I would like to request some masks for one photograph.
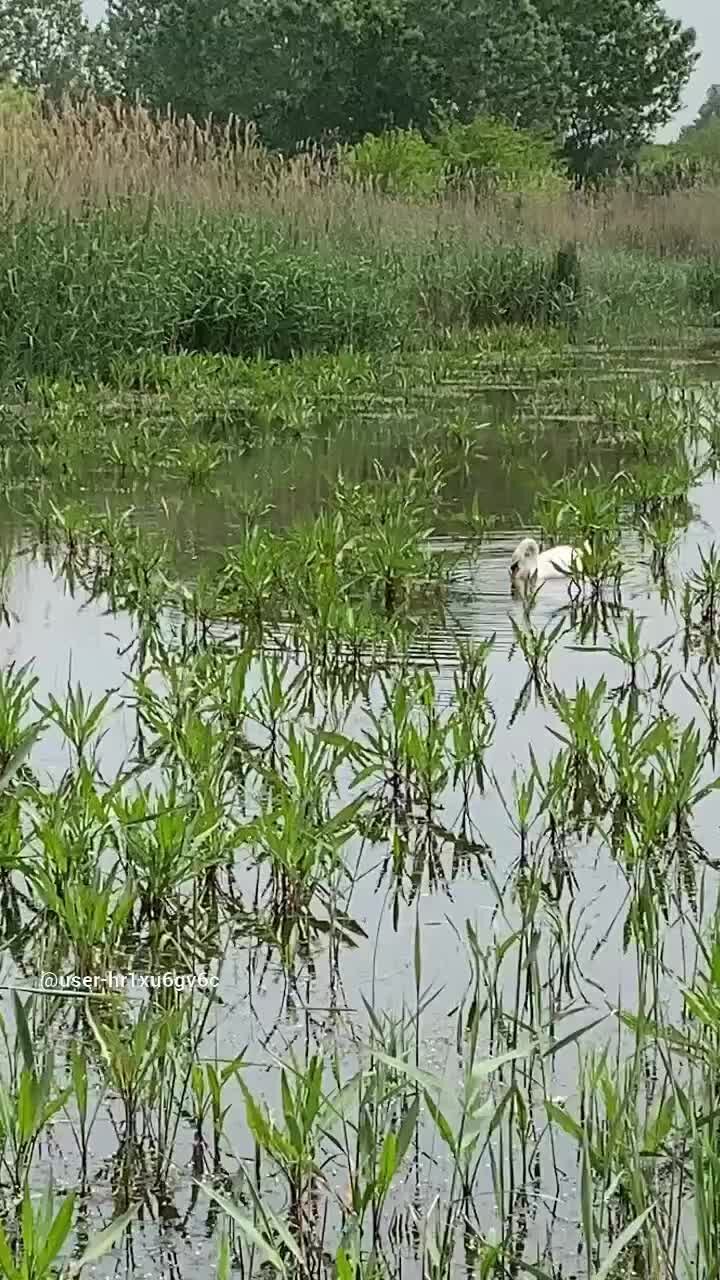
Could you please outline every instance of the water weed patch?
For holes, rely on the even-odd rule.
[[[616,1265],[649,1276],[713,1276],[714,993],[718,706],[716,676],[719,582],[716,547],[701,543],[715,496],[718,396],[701,351],[619,353],[567,342],[564,326],[542,323],[467,334],[431,351],[308,353],[291,360],[109,347],[103,372],[36,370],[10,390],[1,412],[6,537],[0,562],[3,637],[10,656],[0,675],[0,891],[5,1031],[0,1048],[0,1155],[4,1188],[0,1270],[73,1273],[106,1251],[169,1274],[277,1271],[294,1277],[448,1275],[460,1264],[482,1275],[608,1275]],[[511,592],[509,568],[520,531],[583,548],[572,579]],[[61,1161],[67,1189],[47,1188]]]

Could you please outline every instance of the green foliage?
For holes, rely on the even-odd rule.
[[[699,127],[683,131],[679,145],[679,149],[689,157],[699,161],[720,166],[720,114],[711,116]]]
[[[8,447],[26,450],[14,492],[35,497],[48,569],[82,601],[129,617],[138,642],[116,657],[124,679],[112,694],[69,683],[62,701],[24,668],[0,679],[2,939],[16,972],[100,979],[86,986],[46,983],[0,1022],[0,1167],[7,1193],[0,1231],[0,1273],[9,1280],[68,1279],[121,1241],[135,1203],[163,1194],[164,1217],[143,1215],[144,1234],[125,1243],[150,1250],[178,1204],[190,1232],[198,1223],[197,1183],[232,1222],[232,1264],[245,1278],[268,1273],[305,1280],[336,1259],[338,1280],[379,1280],[389,1269],[373,1260],[394,1240],[399,1214],[435,1181],[419,1212],[418,1273],[448,1280],[465,1250],[465,1270],[478,1278],[556,1274],[568,1252],[567,1222],[549,1217],[539,1266],[535,1235],[517,1231],[517,1194],[542,1196],[569,1167],[566,1151],[578,1150],[573,1250],[584,1249],[592,1280],[664,1276],[668,1238],[711,1280],[720,1245],[717,1080],[720,1067],[720,931],[694,909],[711,856],[717,783],[718,673],[705,662],[694,672],[688,724],[679,688],[691,673],[673,633],[660,641],[654,618],[615,608],[606,581],[637,522],[640,488],[645,509],[671,509],[697,489],[693,459],[718,413],[712,386],[676,371],[664,386],[643,367],[598,379],[597,346],[591,354],[512,331],[457,352],[398,360],[389,383],[381,361],[315,359],[282,366],[218,358],[137,357],[110,388],[38,380],[2,409]],[[209,535],[224,548],[185,571],[177,561],[196,518],[163,483],[139,494],[145,511],[97,513],[87,471],[72,471],[77,441],[87,462],[143,419],[174,449],[206,413],[206,428],[229,437],[243,397],[270,421],[297,398],[314,396],[311,502],[343,414],[367,427],[368,406],[388,417],[366,442],[370,468],[348,479],[329,465],[320,513],[288,525],[282,513],[242,505],[258,498],[259,471],[227,470],[226,506]],[[488,577],[495,613],[512,540],[478,557],[477,543],[453,546],[459,479],[470,439],[477,476],[496,481],[496,428],[482,422],[488,389],[509,391],[514,445],[506,438],[502,453],[512,471],[504,510],[522,500],[522,476],[541,489],[548,462],[566,478],[549,475],[540,511],[545,529],[582,546],[582,585],[603,588],[533,621],[512,611],[515,640],[539,703],[511,741],[506,671],[518,672],[503,636],[472,642],[452,632],[469,559]],[[478,316],[495,306],[530,314],[542,298],[574,300],[590,271],[569,245],[556,255],[516,251],[437,258],[440,284],[457,286],[457,308],[476,288]],[[607,993],[609,956],[622,956],[639,1007],[615,1046],[594,1045],[575,1065],[578,1040],[616,1014],[575,997],[582,980]],[[685,564],[679,582],[686,622],[695,634],[720,632],[720,553]],[[134,261],[162,290],[177,271],[187,309],[207,262],[147,234]],[[391,992],[391,1015],[372,977],[396,951],[404,927],[404,1000]],[[77,1184],[77,1218],[72,1203],[37,1197],[50,1165]],[[89,289],[82,253],[66,253],[63,302]],[[49,730],[33,774],[6,772],[33,745],[38,712]],[[692,964],[671,969],[668,920],[693,943]],[[276,492],[300,486],[299,451],[283,450]],[[493,893],[477,927],[465,915],[472,881]],[[583,906],[613,879],[620,894],[593,922]],[[290,1015],[298,1052],[282,1060],[256,1029],[284,1039]],[[107,985],[108,969],[149,980],[141,997]],[[73,353],[80,316],[42,334]],[[117,276],[122,306],[101,318],[115,327],[128,323],[129,278]],[[625,605],[648,566],[635,539]],[[457,922],[420,914],[453,891]],[[371,977],[352,1006],[340,972]],[[573,444],[599,461],[573,474],[566,463]],[[236,999],[242,981],[234,951],[246,953],[251,999]],[[343,993],[328,1040],[327,981]],[[83,497],[64,502],[49,486],[62,474]],[[218,973],[219,999],[183,980]],[[114,1223],[84,1250],[92,1218],[111,1215]],[[110,1170],[108,1208],[85,1194]],[[114,239],[89,218],[84,229],[110,255]],[[230,1280],[230,1236],[223,1234],[218,1275]],[[451,968],[451,947],[466,948],[468,976]],[[225,396],[230,411],[213,422],[205,401]],[[220,220],[218,260],[225,267],[229,224]],[[678,1029],[663,1024],[666,1007],[685,1007]],[[486,836],[473,815],[496,808]],[[389,441],[393,466],[380,467],[376,452]],[[51,444],[62,456],[50,478]]]
[[[537,0],[538,9],[560,32],[569,70],[570,120],[564,149],[569,163],[580,180],[618,169],[657,129],[667,123],[680,105],[681,94],[698,56],[694,51],[694,32],[668,16],[658,0],[606,0],[601,5],[588,0]]]
[[[581,177],[615,168],[674,114],[695,59],[694,34],[666,16],[658,0],[610,0],[602,6],[583,0],[522,0],[509,9],[495,0],[479,0],[470,8],[459,0],[450,0],[441,9],[413,0],[334,0],[329,4],[314,0],[236,0],[229,4],[168,0],[151,7],[142,0],[112,0],[102,36],[106,84],[161,108],[170,101],[178,112],[255,120],[266,144],[290,150],[306,139],[353,142],[390,129],[430,129],[435,112],[453,112],[462,124],[480,115],[565,137],[567,158]],[[243,50],[242,76],[237,73],[237,50]]]
[[[531,0],[522,0],[509,11],[494,0],[479,0],[470,10],[459,0],[452,0],[440,10],[414,0],[332,2],[270,0],[209,6],[200,0],[167,0],[150,8],[141,0],[112,0],[104,29],[105,63],[112,86],[126,94],[138,93],[146,102],[163,108],[167,102],[197,118],[234,115],[257,122],[262,139],[271,146],[292,150],[301,140],[334,138],[351,143],[394,127],[427,129],[438,106],[449,110],[454,103],[463,120],[482,112],[530,126],[547,126],[567,118],[567,72],[557,31],[541,20]],[[243,75],[237,74],[236,57],[243,50]]]
[[[143,355],[186,352],[249,357],[264,355],[284,360],[299,354],[418,348],[441,333],[509,324],[571,324],[586,318],[596,330],[615,323],[635,305],[643,325],[679,323],[681,315],[707,322],[707,313],[698,309],[707,293],[690,287],[692,263],[637,254],[584,255],[581,265],[573,247],[481,246],[454,238],[438,239],[433,228],[398,248],[358,242],[342,233],[320,247],[299,243],[293,227],[277,229],[266,219],[241,219],[222,213],[160,214],[150,223],[121,209],[74,219],[45,216],[20,222],[0,243],[0,380],[42,374],[54,377],[107,376],[118,362]],[[114,464],[127,471],[153,467],[159,451],[174,460],[187,480],[203,481],[216,472],[221,458],[211,445],[215,432],[233,429],[238,440],[293,428],[302,436],[313,414],[300,395],[258,415],[254,404],[237,393],[231,403],[215,395],[191,405],[193,423],[205,422],[194,455],[189,441],[173,441],[169,454],[157,427],[142,422],[114,447]],[[57,445],[45,440],[40,448],[47,463]]]
[[[692,299],[709,312],[713,323],[720,327],[720,262],[717,257],[699,258],[693,262],[690,273],[689,285]]]
[[[666,192],[674,190],[686,190],[703,186],[715,186],[720,179],[720,116],[708,115],[701,124],[694,125],[683,130],[677,142],[666,144],[650,144],[640,150],[634,172],[642,186],[658,192]]]
[[[503,120],[515,126],[563,132],[570,122],[573,105],[569,84],[570,69],[561,33],[555,23],[546,21],[536,0],[519,0],[509,7],[494,0],[480,0],[470,8],[460,3],[448,13],[444,8],[427,11],[434,16],[427,19],[426,33],[446,70],[441,92],[434,94],[434,108],[455,113],[460,120],[468,121],[479,115]]]
[[[560,191],[567,186],[553,141],[534,131],[515,128],[500,120],[478,117],[466,124],[458,122],[445,124],[433,138],[451,174],[469,178],[474,182],[508,190],[524,190]]]
[[[408,289],[397,294],[391,288],[394,266],[383,254],[374,261],[298,247],[280,234],[268,237],[263,225],[218,215],[160,222],[150,229],[116,211],[72,223],[61,219],[23,223],[0,247],[4,275],[0,284],[0,366],[19,366],[42,350],[46,371],[87,367],[107,368],[117,356],[143,350],[185,350],[247,355],[263,353],[283,359],[301,351],[334,351],[347,346],[365,348],[386,344],[410,321]]]
[[[542,250],[517,247],[499,247],[469,254],[452,263],[434,255],[429,255],[423,266],[422,294],[435,322],[446,325],[461,322],[472,330],[507,325],[569,325],[578,319],[581,308],[580,272],[576,254],[572,248],[551,253]]]
[[[716,164],[710,150],[705,154],[702,147],[680,143],[670,144],[651,144],[642,148],[633,167],[632,176],[642,190],[646,190],[659,194],[665,194],[677,190],[690,190],[707,185],[714,185],[720,176],[720,145]]]
[[[36,108],[36,98],[32,91],[8,81],[0,82],[0,120],[13,118],[30,116]]]
[[[666,16],[658,0],[610,0],[601,6],[586,0],[520,0],[509,9],[497,0],[450,0],[440,9],[415,0],[239,0],[158,0],[110,0],[106,21],[91,32],[77,0],[0,0],[0,75],[12,75],[22,85],[56,94],[92,83],[101,93],[116,93],[196,118],[254,120],[266,145],[290,151],[306,140],[354,143],[395,129],[429,131],[436,111],[453,113],[462,125],[480,116],[566,138],[566,158],[581,178],[616,169],[673,114],[694,63],[693,34]],[[714,85],[696,126],[705,128],[716,112]],[[424,192],[431,178],[419,179],[423,164],[410,163]],[[391,173],[407,167],[387,160]],[[457,140],[463,156],[467,141]]]
[[[514,127],[500,120],[479,116],[467,123],[445,120],[427,142],[417,130],[390,130],[380,135],[367,135],[362,142],[345,151],[341,160],[341,173],[386,192],[416,197],[438,195],[447,181],[470,181],[474,185],[496,190],[559,192],[568,187],[552,141],[541,133]]]
[[[340,170],[354,180],[391,194],[414,196],[432,196],[438,194],[443,184],[443,157],[437,148],[425,141],[420,133],[414,130],[390,130],[378,136],[368,135],[359,143],[347,150],[342,157]]]
[[[87,55],[90,41],[89,28],[84,16],[82,0],[0,0],[0,76],[12,76],[19,86],[29,89],[41,89],[53,96],[82,87],[86,82]]]
[[[695,123],[683,129],[677,142],[644,146],[638,154],[635,172],[642,185],[659,192],[715,185],[720,178],[720,113],[715,109],[720,103],[713,94],[716,89],[720,95],[720,86],[712,86],[707,99]]]

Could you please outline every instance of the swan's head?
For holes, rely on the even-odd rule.
[[[534,538],[524,538],[517,546],[511,558],[510,575],[513,581],[525,580],[536,572],[539,553],[539,546]]]

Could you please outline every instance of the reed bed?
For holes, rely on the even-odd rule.
[[[207,353],[286,359],[305,353],[429,348],[509,324],[559,329],[576,337],[638,332],[655,337],[679,336],[690,325],[709,326],[717,321],[720,289],[717,260],[661,258],[602,250],[579,254],[576,248],[467,243],[459,233],[392,247],[383,243],[350,246],[332,238],[310,242],[293,221],[180,208],[160,212],[152,202],[88,211],[77,217],[46,210],[11,219],[0,249],[0,379],[18,381],[40,373],[56,377],[105,376],[113,362],[140,354]]]
[[[53,375],[104,374],[112,358],[155,352],[194,351],[287,358],[304,352],[438,346],[451,335],[513,323],[560,327],[577,333],[640,329],[657,333],[715,323],[720,312],[718,203],[714,190],[651,197],[626,189],[602,196],[482,193],[466,189],[441,199],[411,203],[342,180],[333,157],[317,151],[284,159],[261,150],[250,131],[149,116],[146,111],[88,101],[79,106],[0,117],[0,199],[6,232],[0,252],[0,377],[18,379],[33,371]]]
[[[569,192],[555,196],[484,193],[467,189],[425,203],[393,198],[338,178],[336,156],[316,149],[288,158],[270,154],[258,144],[252,129],[231,121],[226,127],[149,114],[144,108],[89,100],[60,110],[2,116],[0,120],[0,181],[6,218],[53,208],[73,212],[144,200],[165,209],[192,206],[202,210],[258,215],[287,222],[301,235],[315,242],[336,239],[341,243],[395,246],[459,233],[467,243],[482,245],[487,242],[539,244],[573,241],[586,248],[633,249],[664,256],[712,254],[720,250],[720,217],[715,189],[652,196],[633,191],[629,183],[603,195]]]

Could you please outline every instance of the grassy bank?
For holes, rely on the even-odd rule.
[[[720,219],[716,192],[707,189],[652,197],[626,188],[604,195],[480,192],[467,188],[441,199],[399,200],[340,178],[329,157],[311,154],[284,160],[261,151],[250,137],[198,128],[192,121],[153,121],[141,111],[114,112],[91,103],[46,120],[35,113],[0,118],[0,200],[6,234],[0,247],[0,368],[1,376],[103,374],[118,357],[182,351],[285,358],[301,353],[437,347],[454,335],[510,324],[563,328],[577,335],[638,332],[651,336],[716,322],[720,311]]]
[[[578,335],[638,331],[652,335],[712,322],[720,305],[720,267],[710,259],[660,260],[629,252],[591,251],[578,255],[555,247],[473,244],[459,236],[409,239],[403,248],[379,241],[356,251],[336,238],[314,243],[280,220],[187,210],[161,212],[146,206],[91,212],[77,219],[50,213],[15,220],[0,247],[0,361],[3,376],[104,374],[117,358],[182,351],[287,358],[300,353],[440,346],[450,336],[510,324],[562,327]]]

